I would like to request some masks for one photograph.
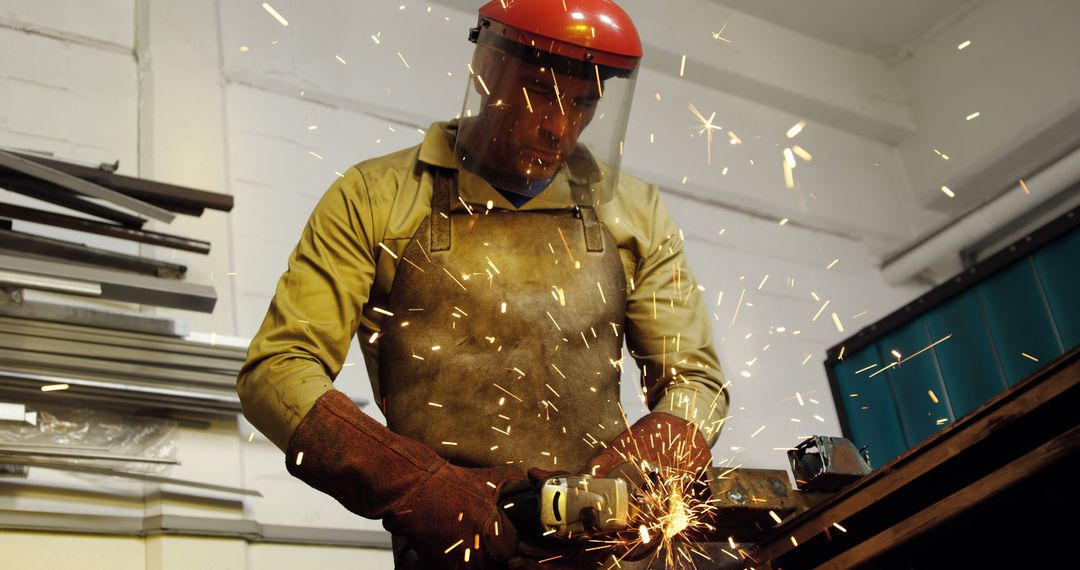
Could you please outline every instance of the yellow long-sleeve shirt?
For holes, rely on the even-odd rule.
[[[352,338],[358,335],[375,395],[379,399],[378,344],[365,341],[379,331],[386,316],[374,309],[386,306],[400,254],[430,210],[432,180],[419,163],[456,170],[460,201],[481,208],[516,209],[496,190],[476,175],[458,168],[453,155],[454,123],[435,123],[421,145],[354,165],[329,188],[314,210],[280,281],[260,329],[253,339],[236,384],[246,418],[284,451],[294,430],[319,397],[330,390],[345,361]],[[728,397],[698,286],[685,263],[682,240],[655,187],[623,173],[613,199],[596,207],[597,214],[615,238],[628,283],[625,332],[628,349],[641,369],[645,400],[651,410],[668,412],[693,422],[711,445],[717,438],[728,407]],[[560,174],[545,191],[521,207],[520,211],[574,208],[567,181]]]

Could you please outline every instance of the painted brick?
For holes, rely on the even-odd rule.
[[[134,47],[135,11],[135,0],[55,0],[47,2],[28,2],[17,0],[0,0],[0,17],[8,20],[85,36],[129,47]]]

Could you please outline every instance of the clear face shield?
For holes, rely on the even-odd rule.
[[[480,32],[471,67],[472,71],[459,124],[455,153],[458,164],[501,190],[532,197],[553,185],[568,185],[574,194],[596,205],[610,200],[618,183],[622,151],[637,69],[619,68],[566,57],[524,45],[485,30]]]

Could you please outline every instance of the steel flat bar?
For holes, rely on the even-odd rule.
[[[81,325],[80,329],[96,336],[100,339],[113,339],[111,333],[116,330],[137,332],[145,338],[173,337],[182,338],[191,333],[185,321],[126,314],[76,306],[24,300],[20,303],[0,303],[0,323],[32,323],[40,328],[44,325]]]
[[[168,411],[198,414],[198,416],[213,415],[233,416],[241,412],[240,401],[229,401],[224,397],[219,400],[215,399],[159,396],[153,393],[143,393],[133,394],[126,391],[109,388],[81,387],[78,392],[63,395],[63,403],[70,405],[79,405],[111,410],[123,413],[130,413],[134,410],[144,410],[156,417],[169,417]],[[40,404],[56,403],[57,393],[42,393],[40,389],[25,383],[8,382],[0,373],[0,389],[7,394],[15,394],[31,403]]]
[[[248,496],[263,496],[258,491],[234,487],[148,474],[135,473],[109,468],[73,464],[56,461],[37,460],[26,458],[7,457],[2,459],[4,463],[23,465],[45,469],[77,472],[120,477],[152,482],[179,485]]]
[[[4,203],[0,203],[0,216],[56,227],[60,227],[109,237],[203,254],[209,254],[211,245],[209,242],[146,230],[138,230],[118,225],[62,214]]]
[[[72,242],[38,236],[16,231],[0,229],[0,248],[18,256],[31,255],[42,256],[70,262],[83,263],[108,268],[165,278],[180,279],[186,272],[186,266],[174,263],[119,253]]]
[[[72,450],[57,451],[53,450],[11,449],[5,444],[0,444],[0,462],[4,462],[7,456],[34,457],[47,457],[69,459],[86,459],[106,461],[117,461],[156,464],[179,465],[179,461],[174,459],[145,457],[139,456],[104,453],[80,452]]]
[[[31,160],[82,179],[99,184],[136,198],[161,205],[167,208],[173,205],[199,209],[206,208],[222,211],[230,211],[235,203],[232,195],[210,192],[151,180],[120,175],[102,169],[74,164],[50,158],[21,153],[11,153],[20,157]]]
[[[0,530],[107,536],[145,537],[158,535],[229,538],[243,540],[253,543],[280,544],[311,546],[331,546],[351,548],[375,548],[387,550],[391,549],[391,535],[383,531],[262,524],[252,519],[229,519],[178,515],[130,516],[88,515],[58,512],[40,512],[20,510],[0,510]]]
[[[217,373],[227,376],[232,376],[239,372],[241,362],[165,352],[137,347],[126,347],[49,337],[13,334],[0,331],[0,350],[6,349],[78,358],[86,358],[91,361],[101,360],[103,364],[124,363],[171,371],[185,370],[198,372]]]
[[[38,401],[51,401],[77,399],[88,396],[98,399],[116,402],[129,408],[136,404],[149,402],[162,408],[161,404],[176,403],[185,404],[187,409],[206,411],[219,411],[240,412],[240,403],[234,386],[230,388],[196,387],[179,386],[165,382],[147,383],[131,378],[117,380],[115,376],[108,376],[86,373],[76,376],[59,374],[52,370],[31,369],[23,370],[6,367],[0,370],[0,386],[10,389],[21,388],[38,397]],[[66,384],[78,390],[48,392],[41,392],[40,386]]]
[[[139,275],[135,275],[100,269],[74,266],[67,264],[23,258],[0,254],[0,268],[6,268],[14,271],[100,283],[102,291],[101,297],[108,299],[143,304],[170,307],[211,313],[216,303],[216,295],[212,287]]]
[[[99,297],[102,293],[100,284],[83,281],[12,271],[0,268],[0,285],[22,289],[30,289],[94,297]]]
[[[5,367],[12,368],[19,366],[25,366],[43,368],[70,373],[91,372],[127,378],[137,378],[155,382],[170,382],[189,385],[235,386],[235,374],[205,372],[186,369],[179,369],[165,365],[158,367],[151,365],[130,363],[104,359],[96,356],[74,356],[43,352],[28,352],[23,342],[12,342],[11,345],[0,344],[0,357]],[[2,342],[10,342],[11,337],[5,334]]]
[[[175,219],[175,214],[166,210],[143,201],[45,165],[37,161],[21,157],[4,151],[0,151],[0,166],[43,180],[77,193],[107,201],[153,219],[168,223]]]
[[[152,337],[130,339],[97,334],[93,331],[79,330],[61,330],[38,327],[11,321],[0,318],[0,334],[8,334],[27,337],[37,337],[75,343],[85,343],[104,346],[119,350],[128,349],[140,351],[132,354],[170,354],[190,359],[188,366],[195,365],[207,369],[237,371],[245,357],[245,352],[241,350],[228,351],[204,350],[198,345],[187,347],[158,341]],[[79,350],[72,353],[78,354]]]
[[[0,316],[0,331],[41,336],[64,337],[73,340],[85,339],[100,343],[121,346],[131,346],[199,356],[218,358],[239,363],[246,358],[246,349],[226,346],[214,346],[185,340],[181,337],[169,337],[150,334],[133,333],[125,331],[103,330],[95,327],[49,322],[36,322],[22,319]]]
[[[66,208],[115,222],[131,228],[140,228],[148,221],[137,216],[84,199],[78,195],[67,191],[46,182],[28,177],[15,176],[0,171],[0,187],[13,192],[32,198],[45,201]]]

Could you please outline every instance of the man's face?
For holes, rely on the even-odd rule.
[[[531,180],[540,180],[552,177],[575,147],[582,131],[593,118],[600,95],[598,82],[553,72],[550,68],[537,67],[509,58],[491,86],[487,85],[491,95],[485,96],[477,119],[481,124],[481,132],[490,137],[485,166],[497,171]]]

